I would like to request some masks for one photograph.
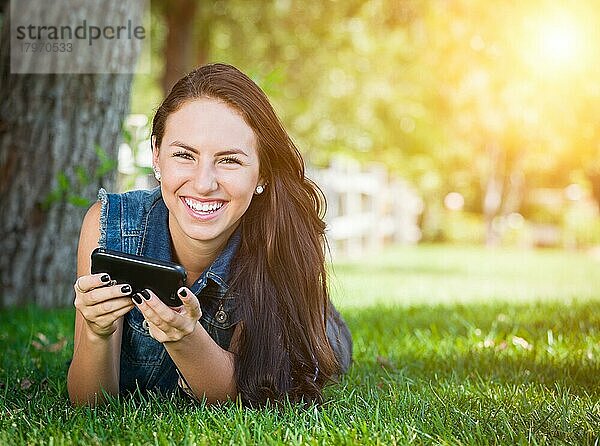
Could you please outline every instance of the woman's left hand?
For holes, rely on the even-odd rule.
[[[199,302],[196,296],[187,287],[183,287],[178,290],[178,295],[184,305],[177,307],[170,307],[165,304],[150,290],[145,290],[135,296],[134,302],[138,308],[142,313],[148,324],[150,335],[159,342],[163,343],[180,341],[187,336],[193,333],[199,324],[199,320],[202,314]],[[141,303],[136,303],[140,300],[137,296],[141,297]]]

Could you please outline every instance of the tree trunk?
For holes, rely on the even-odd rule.
[[[5,19],[0,43],[0,307],[33,302],[45,306],[70,304],[74,298],[73,285],[76,278],[76,254],[79,231],[87,206],[94,201],[99,187],[111,188],[116,175],[116,160],[122,122],[128,108],[132,74],[10,74],[9,25]],[[138,50],[130,45],[119,45],[107,58],[107,66],[112,66],[111,61],[136,58]],[[140,13],[141,3],[134,0],[124,0],[114,11],[107,7],[105,20],[116,19],[125,1],[130,14]]]
[[[594,169],[590,169],[586,170],[587,177],[590,182],[592,190],[592,195],[595,201],[599,211],[600,211],[600,168],[596,168]]]
[[[501,209],[504,185],[504,157],[501,149],[497,143],[489,143],[487,147],[489,158],[489,163],[487,177],[485,181],[483,207],[486,230],[486,246],[494,246],[498,244],[500,240],[500,235],[494,225],[494,220]]]
[[[505,216],[519,211],[522,206],[526,189],[525,176],[518,162],[513,165],[511,173],[508,177],[508,181],[506,181],[506,190],[507,188],[506,196],[502,204],[501,212],[500,213]]]
[[[191,70],[195,61],[193,31],[194,19],[198,4],[198,0],[177,0],[166,3],[164,11],[167,27],[167,37],[165,45],[165,69],[162,81],[163,90],[166,94],[179,78]]]

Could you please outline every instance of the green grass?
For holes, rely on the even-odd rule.
[[[181,400],[147,399],[116,399],[99,409],[71,408],[66,397],[66,365],[72,350],[72,309],[45,311],[34,307],[0,312],[0,444],[283,444],[499,444],[600,444],[600,262],[584,254],[555,251],[490,251],[478,248],[426,246],[415,248],[397,248],[359,262],[338,264],[334,268],[334,299],[348,323],[355,339],[355,362],[347,376],[326,391],[327,401],[322,407],[249,410],[232,404],[221,407],[207,407]]]

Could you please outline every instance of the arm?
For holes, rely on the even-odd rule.
[[[236,384],[234,374],[234,354],[221,348],[208,334],[199,322],[196,329],[188,336],[178,341],[164,343],[165,347],[197,399],[205,397],[209,404],[236,398]]]
[[[108,276],[103,274],[91,275],[91,253],[96,246],[100,233],[99,227],[100,203],[96,202],[88,211],[83,221],[78,248],[76,294],[75,305],[76,309],[73,359],[68,371],[67,384],[70,399],[73,404],[84,404],[95,405],[103,400],[103,390],[109,394],[117,394],[119,389],[119,364],[123,315],[133,308],[133,302],[121,291],[122,285],[107,287]]]
[[[195,295],[188,288],[181,288],[179,294],[184,306],[174,309],[167,307],[152,291],[146,290],[146,297],[133,299],[141,302],[138,307],[148,322],[151,336],[163,344],[176,365],[185,378],[195,396],[199,399],[205,398],[210,403],[236,398],[236,385],[234,371],[234,353],[223,349],[214,341],[198,321],[201,315],[200,305]],[[185,289],[185,296],[180,292]]]

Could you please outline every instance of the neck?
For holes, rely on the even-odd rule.
[[[196,240],[192,239],[185,234],[177,224],[172,224],[172,220],[169,216],[169,227],[172,243],[172,254],[173,260],[181,265],[185,268],[187,275],[186,286],[191,286],[200,276],[213,262],[226,245],[228,240],[235,228],[218,238],[211,240]]]

